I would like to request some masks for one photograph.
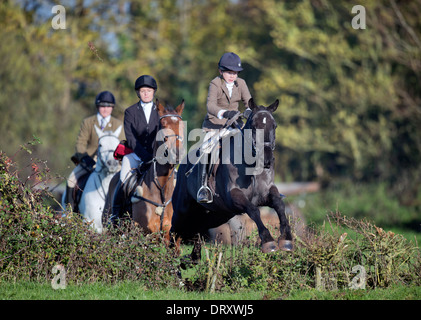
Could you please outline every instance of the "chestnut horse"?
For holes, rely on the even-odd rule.
[[[167,240],[169,240],[169,233],[173,213],[172,200],[172,196],[175,184],[176,172],[176,166],[181,158],[184,157],[185,149],[183,144],[184,136],[184,123],[182,120],[182,114],[184,107],[184,100],[174,109],[170,107],[164,107],[157,99],[156,103],[160,120],[160,126],[155,140],[154,151],[154,158],[150,161],[149,166],[140,183],[128,196],[131,198],[127,202],[131,203],[131,217],[135,222],[139,226],[147,233],[153,233],[163,231]],[[119,172],[113,178],[110,184],[110,191],[107,201],[106,210],[112,208],[112,196],[119,178]]]

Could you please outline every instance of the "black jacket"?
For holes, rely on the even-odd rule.
[[[124,121],[124,129],[128,147],[131,148],[142,161],[147,162],[153,158],[153,152],[156,135],[159,129],[159,116],[157,108],[154,102],[151,112],[149,123],[146,122],[146,118],[142,107],[140,101],[139,102],[129,107],[125,110]]]

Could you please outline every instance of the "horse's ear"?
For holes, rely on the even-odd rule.
[[[117,129],[113,132],[114,136],[119,137],[123,127],[121,124]]]
[[[160,103],[158,99],[156,99],[156,107],[157,105],[159,115],[162,116],[164,113],[165,107]]]
[[[271,113],[275,112],[278,107],[279,103],[279,102],[278,98],[275,102],[268,107],[267,106],[267,110],[271,112]]]
[[[252,98],[250,98],[248,102],[248,106],[254,113],[258,107],[254,102],[254,99]]]
[[[182,113],[184,109],[185,104],[184,99],[183,99],[179,106],[177,106],[175,110],[177,113],[177,114],[181,116]]]
[[[104,135],[104,133],[99,127],[98,128],[96,124],[94,124],[94,128],[98,136],[99,139],[102,135]]]

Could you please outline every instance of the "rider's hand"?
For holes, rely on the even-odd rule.
[[[227,119],[230,119],[235,116],[238,112],[239,111],[226,111],[223,113],[223,117]]]

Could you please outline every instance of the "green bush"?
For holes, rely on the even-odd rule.
[[[421,285],[421,261],[419,248],[399,234],[384,230],[367,221],[344,217],[338,212],[330,212],[328,222],[309,231],[305,237],[297,237],[295,243],[295,250],[291,252],[277,252],[269,254],[262,253],[255,239],[250,239],[249,243],[241,246],[231,247],[206,244],[204,250],[208,251],[207,258],[202,261],[188,277],[188,289],[210,291],[209,280],[209,275],[216,276],[217,281],[215,288],[222,291],[235,292],[246,290],[256,290],[268,292],[280,292],[286,295],[295,290],[315,288],[319,290],[335,290],[348,289],[356,282],[358,288],[372,289],[389,287],[395,285],[403,285],[416,286]],[[221,254],[222,258],[220,268],[216,269],[216,258]],[[362,282],[357,282],[362,277]]]
[[[48,178],[48,170],[34,163],[30,164],[33,170],[29,180],[21,181],[16,166],[4,153],[0,154],[0,281],[51,281],[54,277],[53,268],[61,264],[66,271],[66,282],[78,284],[99,282],[114,283],[125,281],[140,281],[148,288],[178,288],[180,284],[180,259],[174,249],[168,247],[159,233],[146,235],[130,221],[123,222],[121,226],[98,235],[79,215],[71,212],[56,212],[44,201],[50,196],[47,190],[34,188],[34,184]],[[204,243],[203,258],[193,269],[181,272],[186,290],[205,291],[239,292],[249,290],[287,294],[295,290],[315,288],[322,290],[348,289],[358,275],[353,268],[360,265],[365,270],[364,284],[368,288],[383,288],[398,285],[421,286],[421,257],[419,248],[400,235],[380,228],[364,219],[348,218],[336,211],[329,214],[328,222],[309,231],[302,237],[296,237],[294,252],[261,253],[256,233],[250,236],[246,244],[238,246],[227,246]]]
[[[125,222],[120,227],[103,234],[98,234],[77,214],[70,212],[56,212],[44,204],[44,199],[50,197],[47,191],[33,188],[28,181],[24,182],[20,180],[14,163],[4,153],[0,153],[0,258],[0,280],[51,280],[54,276],[51,271],[55,265],[63,265],[66,271],[66,281],[77,283],[103,281],[112,283],[124,280],[144,280],[147,285],[154,288],[172,286],[178,286],[177,271],[177,260],[174,250],[167,248],[161,235],[144,235],[132,222]],[[33,175],[40,176],[41,172]],[[40,168],[34,164],[33,167]]]

